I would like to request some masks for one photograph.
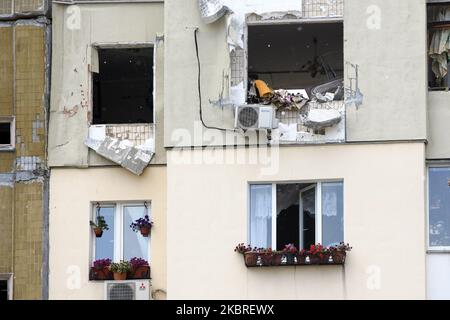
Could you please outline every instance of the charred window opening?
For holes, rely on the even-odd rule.
[[[433,1],[432,3],[428,3],[427,9],[428,29],[428,85],[430,90],[448,90],[450,87],[450,81],[448,73],[450,63],[448,51],[450,47],[450,4],[446,1]]]
[[[153,48],[109,48],[107,49],[98,49],[98,73],[93,73],[93,124],[113,124],[136,123],[153,123]]]
[[[248,29],[248,75],[249,81],[256,80],[262,80],[273,90],[282,89],[297,91],[302,90],[309,96],[313,88],[337,80],[343,79],[344,68],[343,55],[343,24],[339,22],[295,24],[251,25]],[[254,103],[259,101],[252,101],[252,94],[249,90],[249,102]],[[260,98],[264,93],[259,91],[253,94]]]

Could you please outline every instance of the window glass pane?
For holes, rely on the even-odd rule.
[[[146,237],[142,236],[140,232],[135,232],[131,229],[130,225],[136,220],[145,216],[146,212],[146,207],[137,205],[135,206],[125,206],[123,214],[124,214],[123,231],[123,255],[125,260],[129,260],[134,257],[142,258],[149,261],[149,254],[148,249],[149,241],[150,237]],[[150,209],[148,211],[149,218],[151,219]]]
[[[450,168],[430,168],[429,171],[429,244],[431,247],[440,246],[450,246],[450,187],[449,183],[450,177]]]
[[[105,220],[108,225],[109,230],[104,230],[101,238],[95,238],[95,260],[108,258],[112,260],[114,259],[114,219],[115,207],[101,207],[98,213],[100,216],[104,216]],[[94,209],[97,210],[97,208]],[[93,221],[96,222],[96,220]]]
[[[336,245],[343,241],[344,237],[343,222],[343,182],[338,182],[336,183],[322,183],[322,244],[326,246]]]
[[[301,193],[302,215],[302,224],[303,228],[302,233],[303,244],[302,248],[307,249],[312,245],[316,243],[315,236],[315,221],[316,199],[316,187],[306,190]]]
[[[267,248],[272,247],[272,185],[251,185],[250,188],[250,245],[254,247],[260,247]]]
[[[277,250],[282,250],[288,244],[294,244],[298,249],[300,239],[299,234],[300,230],[299,227],[299,208],[300,184],[280,184],[276,186],[277,192],[276,201],[277,199]]]

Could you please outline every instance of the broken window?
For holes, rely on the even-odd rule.
[[[430,90],[448,90],[450,86],[450,81],[448,73],[449,67],[449,56],[448,51],[450,48],[450,4],[443,2],[445,1],[433,0],[435,1],[429,1],[427,8],[428,24],[428,85]]]
[[[134,232],[130,227],[131,223],[140,218],[143,218],[147,213],[150,218],[149,208],[141,204],[114,203],[110,204],[101,204],[93,207],[93,217],[92,221],[96,222],[96,217],[103,216],[110,230],[104,230],[102,236],[98,238],[94,236],[93,256],[93,260],[104,259],[110,259],[117,262],[121,260],[129,260],[134,257],[141,258],[149,261],[149,238],[143,236],[139,233]]]
[[[96,52],[98,56],[98,69],[96,66],[93,75],[93,124],[113,124],[136,123],[153,123],[153,48],[147,47],[143,48],[99,48]],[[93,61],[94,66],[97,61]]]
[[[248,76],[251,89],[253,80],[261,80],[272,90],[286,89],[293,93],[302,93],[306,97],[310,97],[313,89],[336,80],[342,80],[344,71],[343,54],[343,22],[324,22],[320,23],[249,25],[248,30]],[[248,102],[259,102],[269,90],[263,86],[256,85],[255,92],[249,91]],[[343,92],[338,93],[343,96]]]
[[[344,237],[343,218],[343,182],[319,182],[317,183],[276,184],[250,185],[250,244],[257,247],[274,248],[281,250],[288,244],[293,244],[298,248],[309,248],[310,245],[320,243],[326,246],[336,245],[343,241]]]
[[[14,118],[12,117],[0,117],[0,149],[9,149],[7,150],[14,148],[15,143],[15,139]]]

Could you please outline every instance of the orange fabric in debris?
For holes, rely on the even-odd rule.
[[[260,97],[264,97],[268,95],[271,95],[273,92],[264,81],[260,80],[255,80],[254,82],[257,89],[258,89],[259,95]]]

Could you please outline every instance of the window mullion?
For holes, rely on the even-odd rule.
[[[320,243],[323,244],[322,230],[322,183],[318,181],[316,189],[316,220],[315,218],[316,224],[315,229],[316,239],[316,243]]]
[[[276,206],[277,208],[276,201],[276,184],[272,184],[272,248],[273,250],[277,250],[277,217]]]

